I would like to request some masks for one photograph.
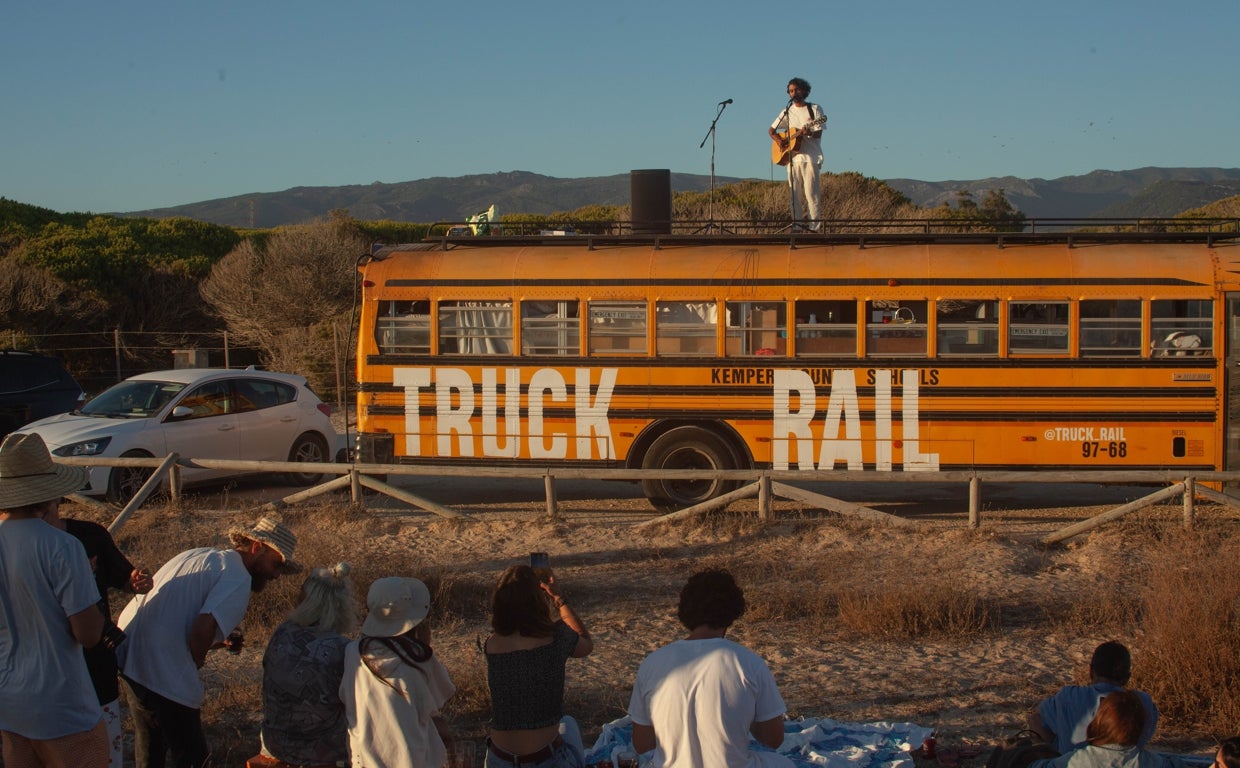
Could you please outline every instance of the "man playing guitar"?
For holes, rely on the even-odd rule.
[[[795,223],[803,218],[808,220],[807,225],[812,232],[821,228],[821,202],[820,173],[823,157],[819,140],[826,117],[820,106],[805,101],[811,90],[810,84],[802,78],[792,78],[786,87],[790,102],[767,130],[774,144],[772,155],[776,162],[786,158],[789,182],[792,192],[792,218]]]

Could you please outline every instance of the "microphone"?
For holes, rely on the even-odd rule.
[[[719,103],[720,105],[724,105],[733,103],[733,99],[730,98],[726,100]]]

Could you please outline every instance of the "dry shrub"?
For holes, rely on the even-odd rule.
[[[916,639],[934,637],[972,637],[999,629],[1001,624],[999,606],[980,595],[977,590],[951,575],[929,576],[906,572],[891,572],[888,578],[873,586],[840,589],[837,595],[840,624],[847,630],[859,636],[878,639]]]
[[[1232,736],[1240,719],[1240,575],[1233,566],[1240,554],[1240,540],[1234,532],[1217,530],[1169,533],[1159,548],[1151,551],[1148,581],[1141,594],[1145,633],[1139,658],[1134,665],[1134,685],[1148,690],[1166,717],[1173,718],[1217,736]]]

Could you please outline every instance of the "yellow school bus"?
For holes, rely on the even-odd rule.
[[[1017,232],[936,232],[934,227],[883,233],[437,237],[411,245],[380,247],[362,263],[357,456],[363,462],[649,468],[913,471],[973,469],[1240,469],[1240,391],[1234,381],[1240,361],[1240,237],[1235,220],[1205,222],[1191,231],[1175,227],[1111,226],[1107,232],[1027,225]],[[734,487],[724,480],[646,480],[642,489],[656,507],[674,509],[716,497]]]

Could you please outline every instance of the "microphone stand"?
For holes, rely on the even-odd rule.
[[[712,144],[710,167],[710,192],[708,214],[708,223],[703,227],[698,229],[695,233],[704,231],[709,233],[722,228],[715,225],[713,214],[713,203],[715,191],[715,146],[716,125],[727,105],[732,103],[732,99],[728,99],[718,104],[718,111],[711,123],[706,135],[700,144],[699,149],[703,148],[708,137]]]

